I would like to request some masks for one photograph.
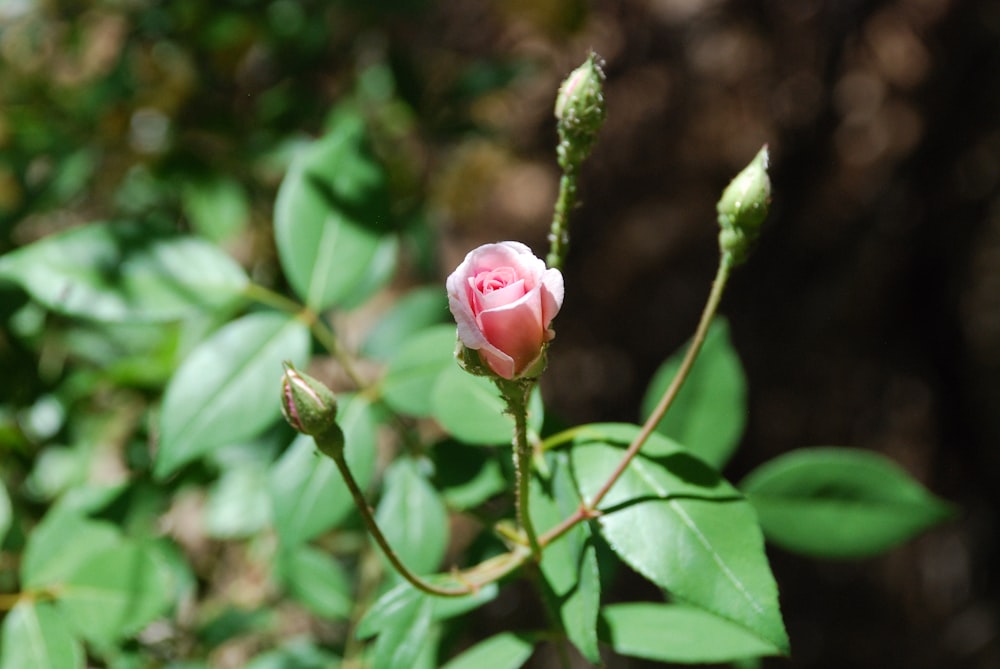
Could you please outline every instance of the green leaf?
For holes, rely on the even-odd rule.
[[[4,619],[0,639],[0,669],[22,669],[33,668],[58,669],[84,669],[85,659],[82,644],[76,639],[50,602],[25,600],[17,604]]]
[[[279,386],[283,361],[288,360],[299,366],[304,365],[309,355],[310,339],[307,326],[297,319],[282,313],[261,312],[250,314],[228,324],[192,351],[171,380],[165,392],[160,417],[160,439],[154,470],[158,478],[166,477],[183,465],[216,448],[254,437],[280,418]]]
[[[107,645],[136,632],[165,612],[171,602],[171,581],[168,573],[156,560],[147,548],[127,542],[121,542],[116,545],[95,553],[79,564],[65,579],[58,591],[57,605],[81,635],[99,646]]]
[[[546,547],[540,567],[568,638],[586,659],[596,664],[601,662],[596,631],[600,599],[600,582],[595,548],[588,525],[580,523],[556,542]],[[580,500],[570,474],[567,459],[564,454],[557,454],[550,464],[551,477],[544,485],[537,478],[532,480],[530,492],[532,520],[539,534],[553,528],[578,509]]]
[[[743,480],[740,486],[757,512],[766,537],[783,548],[804,554],[832,558],[857,558],[882,553],[953,515],[951,507],[931,494],[892,461],[876,453],[847,448],[821,447],[793,451],[762,465]]]
[[[365,281],[378,247],[380,234],[389,231],[387,196],[384,172],[372,157],[366,146],[364,122],[359,114],[343,111],[328,134],[303,151],[293,163],[283,181],[275,203],[274,232],[281,265],[294,291],[314,310],[323,310],[344,301]]]
[[[658,458],[637,456],[600,504],[599,528],[613,550],[631,567],[681,600],[733,622],[785,653],[789,644],[778,605],[777,588],[768,564],[754,510],[746,500],[711,468],[680,447],[653,433],[649,441]],[[622,442],[594,441],[585,429],[575,442],[570,455],[583,498],[591,499],[623,457]],[[594,426],[590,434],[600,433],[605,426]]]
[[[247,227],[250,217],[250,209],[248,199],[245,191],[238,181],[230,177],[215,175],[202,175],[186,182],[181,189],[181,197],[184,210],[193,228],[200,234],[211,241],[218,242],[232,239]]]
[[[728,325],[724,318],[716,316],[711,325],[697,360],[668,413],[656,428],[658,432],[682,444],[703,460],[719,469],[723,467],[738,445],[746,424],[746,381],[740,360],[731,344]],[[690,342],[673,355],[655,372],[642,402],[642,420],[650,415],[674,377]]]
[[[301,434],[273,466],[270,479],[270,490],[274,522],[283,547],[290,549],[315,537],[336,526],[346,518],[354,507],[354,503],[333,461],[319,453],[312,438]],[[373,477],[377,452],[376,435],[376,423],[370,403],[362,396],[341,395],[338,399],[338,422],[345,434],[345,458],[361,489],[367,488]]]
[[[426,329],[450,319],[446,292],[439,284],[414,289],[397,300],[393,306],[378,321],[368,334],[362,347],[362,352],[368,357],[380,360],[392,360],[413,338]],[[456,337],[454,325],[447,328],[450,334],[447,350],[448,360],[453,359]]]
[[[12,510],[10,500],[2,480],[0,480],[0,544],[1,546],[12,523]]]
[[[602,638],[620,654],[657,661],[677,663],[726,663],[748,658],[779,654],[779,649],[738,625],[698,608],[676,604],[643,603],[613,604],[602,609]]]
[[[96,321],[158,321],[178,319],[201,312],[214,313],[226,312],[240,301],[248,280],[244,271],[216,246],[193,237],[164,237],[153,234],[138,224],[112,224],[99,223],[79,227],[47,237],[0,258],[0,278],[18,284],[36,300],[53,311]]]
[[[467,613],[492,600],[497,596],[499,589],[496,583],[489,583],[481,587],[473,594],[460,597],[438,597],[429,595],[416,589],[408,583],[403,582],[381,596],[359,621],[356,630],[357,639],[366,639],[391,626],[400,611],[412,606],[415,599],[427,599],[433,603],[432,620],[436,622]]]
[[[29,535],[21,565],[21,579],[25,589],[41,589],[61,583],[78,569],[79,565],[95,554],[119,544],[122,539],[120,533],[114,525],[106,522],[92,520],[72,512],[55,510],[49,512]],[[73,550],[66,550],[66,546],[72,546]]]
[[[496,455],[491,449],[474,448],[451,440],[434,445],[431,452],[434,462],[434,482],[449,508],[460,511],[474,508],[493,497],[508,491],[509,486]]]
[[[383,487],[384,491],[376,512],[376,518],[387,540],[404,564],[413,572],[419,575],[431,573],[439,567],[447,548],[448,538],[448,516],[443,501],[419,470],[417,461],[403,457],[393,462],[385,472]]]
[[[508,632],[495,635],[481,642],[470,648],[444,665],[441,669],[517,669],[525,664],[532,654],[534,648],[532,643],[517,635]]]
[[[266,488],[269,481],[268,470],[255,463],[245,463],[240,466],[227,469],[216,483],[210,489],[205,509],[205,532],[207,536],[222,539],[248,537],[264,529],[271,521],[271,502]]]
[[[345,571],[337,561],[326,553],[308,545],[304,545],[281,553],[279,563],[280,577],[291,594],[315,614],[327,619],[348,619],[354,606],[354,600],[350,580]]]
[[[381,383],[382,396],[388,405],[400,413],[420,417],[430,416],[432,411],[430,390],[444,370],[457,365],[454,355],[456,343],[456,329],[454,325],[437,325],[413,334],[404,341],[391,358],[385,375]]]
[[[431,395],[432,415],[449,433],[462,442],[473,444],[511,444],[514,425],[512,417],[505,413],[506,406],[495,384],[486,377],[471,375],[455,363],[446,367],[436,380]],[[540,430],[545,415],[540,393],[537,386],[530,397],[528,423],[529,439],[535,438]]]
[[[434,606],[433,601],[425,596],[406,600],[402,605],[395,609],[387,627],[380,633],[375,642],[372,664],[373,669],[395,669],[414,666],[421,653],[426,651],[427,638],[430,633]]]
[[[280,647],[257,656],[246,665],[243,669],[331,669],[337,666],[338,657],[320,648],[307,639],[296,639]]]
[[[385,235],[380,237],[371,261],[364,274],[349,294],[342,300],[338,302],[338,306],[343,309],[351,309],[359,307],[367,302],[373,295],[386,286],[392,279],[399,265],[399,255],[400,247],[399,238],[394,235]]]

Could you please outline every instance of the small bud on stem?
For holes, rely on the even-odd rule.
[[[318,448],[327,455],[339,454],[343,450],[344,438],[341,429],[336,423],[337,407],[336,399],[332,391],[319,381],[295,369],[290,363],[286,362],[281,384],[281,409],[286,420],[296,431],[314,437]]]
[[[606,117],[606,107],[603,92],[603,84],[605,76],[602,70],[599,56],[592,52],[584,63],[571,73],[562,84],[558,93],[554,110],[560,139],[558,150],[559,164],[565,172],[574,172],[589,154]]]
[[[719,238],[720,250],[729,258],[733,265],[741,264],[748,256],[753,243],[759,235],[760,229],[768,213],[771,196],[771,184],[768,174],[768,164],[769,160],[768,147],[764,145],[748,166],[735,177],[725,190],[717,205],[718,219],[721,228]]]

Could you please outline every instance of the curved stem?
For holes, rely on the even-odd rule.
[[[477,587],[474,583],[458,588],[441,587],[427,581],[416,575],[405,566],[390,545],[379,527],[369,506],[353,475],[348,466],[344,454],[340,454],[332,457],[358,509],[369,532],[392,565],[408,582],[418,589],[432,595],[447,597],[454,597],[472,594],[476,591]]]
[[[589,503],[582,503],[577,511],[554,528],[544,534],[538,542],[544,547],[570,530],[576,523],[600,515],[596,508],[622,475],[654,430],[675,400],[684,382],[687,378],[703,344],[712,320],[718,308],[733,265],[731,257],[726,254],[721,257],[718,269],[692,341],[672,382],[627,449],[621,460]]]

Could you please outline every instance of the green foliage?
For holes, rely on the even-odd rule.
[[[262,312],[245,315],[225,326],[191,352],[172,378],[165,391],[160,417],[160,440],[155,469],[158,476],[165,477],[192,460],[217,448],[255,437],[280,418],[280,405],[276,401],[276,379],[280,378],[282,361],[289,360],[298,365],[304,365],[309,355],[309,334],[306,325],[297,319],[278,313]]]
[[[0,278],[17,284],[47,309],[66,315],[111,322],[166,321],[196,314],[225,312],[241,301],[247,278],[243,270],[217,247],[196,238],[158,235],[155,230],[136,223],[110,224],[99,223],[79,227],[44,239],[0,258]]]
[[[599,529],[617,555],[639,573],[685,602],[715,614],[737,624],[782,654],[788,652],[788,641],[778,605],[777,590],[763,547],[763,540],[751,505],[715,471],[663,437],[650,438],[651,453],[637,457],[598,508],[604,513],[598,518]],[[592,497],[621,458],[620,442],[611,434],[604,438],[588,433],[576,439],[571,452],[574,471],[584,498]],[[604,426],[592,426],[597,435]],[[619,431],[629,432],[628,428],[617,427]]]
[[[85,665],[82,643],[72,634],[52,603],[24,601],[15,606],[5,618],[0,639],[0,669],[21,669],[27,667],[44,667],[52,669],[82,669]]]
[[[493,669],[516,669],[524,665],[533,652],[534,648],[530,642],[512,633],[501,633],[487,639],[467,650],[457,657],[448,662],[442,669],[480,669],[487,666]]]
[[[602,637],[617,653],[664,662],[701,664],[731,662],[738,660],[776,654],[775,647],[742,627],[698,608],[685,605],[637,602],[605,606],[601,611]]]
[[[275,204],[274,234],[282,266],[297,295],[311,308],[321,310],[341,303],[364,284],[379,246],[380,236],[392,230],[388,212],[384,172],[365,149],[365,128],[363,119],[350,109],[341,109],[327,135],[306,149],[296,159],[284,180]]]
[[[932,495],[898,466],[879,454],[854,449],[828,447],[797,450],[765,463],[746,477],[740,486],[756,510],[767,539],[784,548],[808,555],[835,558],[851,558],[864,557],[884,552],[952,516],[953,508]]]
[[[583,425],[559,434],[537,386],[530,396],[524,441],[535,456],[519,480],[509,450],[516,422],[493,380],[465,373],[455,361],[456,331],[433,257],[439,246],[424,192],[422,123],[439,132],[469,129],[469,118],[422,119],[420,105],[463,109],[531,72],[528,66],[486,62],[459,68],[430,85],[379,24],[383,12],[413,11],[421,2],[337,3],[320,11],[294,2],[241,3],[262,12],[187,1],[105,8],[87,21],[122,20],[89,34],[84,18],[66,18],[68,54],[81,42],[114,46],[102,67],[46,88],[47,98],[0,111],[0,203],[0,358],[15,370],[0,396],[0,610],[0,668],[204,669],[231,649],[247,649],[248,669],[309,669],[345,665],[375,669],[520,668],[544,644],[556,643],[597,666],[608,652],[670,662],[728,662],[788,652],[788,642],[762,537],[811,556],[852,557],[882,552],[947,517],[950,509],[882,457],[842,449],[807,449],[763,465],[736,490],[718,474],[740,441],[746,415],[746,380],[723,319],[717,317],[678,399],[636,458],[622,466],[624,450],[641,428],[622,424]],[[291,362],[335,388],[349,487],[335,462],[279,421],[283,362]],[[548,614],[535,629],[498,630],[488,604],[515,580],[527,582],[517,596]],[[670,603],[619,603],[608,576],[627,564],[670,597]],[[656,371],[641,408],[647,417],[682,364],[681,352]],[[2,92],[29,93],[37,83],[23,61],[0,71]],[[408,583],[379,552],[365,525],[369,508],[408,574]],[[118,127],[128,127],[127,148],[107,144]],[[459,596],[435,597],[413,585],[462,591]],[[542,538],[533,542],[521,522],[527,517]],[[64,73],[71,63],[45,61],[46,68]],[[33,12],[25,26],[45,26]]]

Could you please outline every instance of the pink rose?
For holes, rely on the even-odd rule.
[[[479,350],[480,358],[499,376],[509,380],[522,375],[539,360],[545,344],[555,336],[549,325],[561,306],[564,295],[563,277],[558,269],[547,269],[544,261],[534,255],[525,244],[507,241],[481,246],[471,251],[447,280],[450,309],[458,324],[458,337],[467,349]]]

